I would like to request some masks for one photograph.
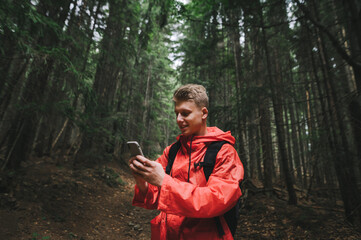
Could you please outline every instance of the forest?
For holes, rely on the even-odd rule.
[[[274,227],[268,232],[247,234],[244,229],[246,219],[240,222],[239,239],[361,239],[361,2],[357,0],[196,0],[65,0],[61,1],[41,0],[3,0],[0,6],[0,228],[2,239],[105,239],[150,239],[146,228],[151,218],[140,225],[122,219],[135,217],[129,212],[133,183],[127,163],[128,155],[127,140],[138,140],[146,156],[155,159],[162,153],[164,148],[174,142],[180,133],[176,124],[172,99],[173,91],[182,84],[191,83],[201,84],[207,88],[210,102],[208,126],[216,126],[225,131],[231,131],[236,140],[236,149],[245,168],[245,178],[243,182],[244,217],[253,209],[254,217],[265,218],[267,213],[276,207],[267,205],[274,200],[291,210],[287,219],[297,218],[288,236],[282,235],[288,220],[276,219],[283,228]],[[80,215],[89,210],[78,198],[84,194],[95,203],[105,205],[107,194],[114,197],[111,202],[118,219],[115,223],[123,226],[111,234],[110,225],[86,235],[98,223],[90,224],[97,214],[78,219],[74,217],[78,209]],[[325,216],[334,216],[342,227],[326,228],[324,235],[316,235],[313,224],[326,224]],[[89,197],[95,188],[102,200]],[[82,230],[70,224],[76,222],[84,222]],[[317,219],[319,208],[326,214],[323,219]],[[104,223],[114,224],[104,214]],[[261,201],[265,210],[255,209]],[[313,221],[306,213],[312,212]],[[117,198],[122,207],[115,205]]]

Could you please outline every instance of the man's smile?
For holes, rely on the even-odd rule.
[[[184,129],[188,128],[188,125],[184,126],[180,126],[178,127],[182,130],[186,130]]]

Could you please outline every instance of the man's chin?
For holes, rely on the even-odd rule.
[[[187,136],[191,135],[191,133],[187,130],[189,129],[181,129],[182,135]]]

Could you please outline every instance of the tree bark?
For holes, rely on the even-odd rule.
[[[91,118],[90,125],[90,129],[95,132],[88,131],[84,131],[80,147],[76,159],[76,164],[85,161],[89,163],[93,163],[101,161],[106,158],[105,154],[109,151],[106,147],[110,145],[107,132],[112,132],[113,124],[110,117],[114,109],[114,98],[119,85],[122,66],[122,62],[125,58],[122,46],[125,44],[123,39],[124,35],[124,31],[127,21],[126,17],[129,5],[127,0],[118,1],[112,0],[109,3],[109,15],[107,19],[107,26],[101,44],[101,50],[100,59],[97,66],[93,88],[95,96],[95,102],[88,102],[85,111]]]
[[[237,106],[238,104],[237,111],[237,120],[238,140],[238,144],[239,154],[241,158],[245,165],[247,157],[246,150],[245,151],[244,132],[245,130],[243,126],[244,124],[244,119],[241,115],[241,111],[240,109],[241,103],[240,98],[241,100],[241,90],[242,82],[241,75],[242,75],[241,71],[242,67],[241,58],[241,48],[239,40],[240,34],[237,28],[232,28],[230,35],[232,43],[235,70],[236,76],[235,75],[236,81],[236,92]],[[238,18],[236,12],[231,10],[229,18],[232,25],[238,22]],[[230,7],[235,7],[235,1],[231,0],[229,2]],[[247,166],[244,167],[247,168]]]
[[[260,6],[259,11],[262,29],[261,27],[263,41],[263,45],[265,53],[267,68],[268,77],[267,78],[270,86],[274,112],[275,117],[276,129],[280,158],[287,188],[289,197],[288,202],[289,204],[296,205],[297,203],[297,199],[295,191],[293,187],[293,183],[292,178],[289,171],[289,167],[287,159],[287,155],[285,141],[284,123],[282,113],[282,107],[281,94],[276,88],[276,83],[273,79],[273,74],[271,68],[271,61],[269,52],[268,47],[266,33],[264,27],[263,12]],[[277,83],[280,87],[281,79],[280,74],[276,64],[276,69]],[[273,57],[277,65],[277,54]]]
[[[352,158],[349,154],[349,147],[342,116],[343,111],[338,98],[334,81],[332,74],[330,70],[327,53],[325,49],[325,45],[322,34],[316,28],[317,34],[317,40],[319,51],[319,55],[322,65],[323,81],[324,87],[327,92],[329,106],[329,110],[332,121],[331,122],[331,129],[334,133],[336,145],[332,149],[336,158],[334,160],[335,169],[340,186],[341,195],[343,199],[346,217],[351,222],[361,226],[361,208],[359,208],[359,204],[361,201],[360,195],[356,181],[354,169],[354,163]],[[312,1],[316,20],[318,20],[317,9],[316,3]],[[336,129],[339,133],[337,134]]]
[[[44,113],[42,108],[46,109],[46,105],[44,99],[46,93],[49,75],[53,67],[54,61],[55,61],[54,56],[45,56],[36,58],[32,63],[31,68],[28,78],[28,83],[23,94],[21,104],[23,109],[17,113],[16,121],[13,124],[14,131],[9,135],[9,148],[7,152],[8,164],[9,168],[18,168],[21,162],[28,159],[31,153],[38,124]],[[61,29],[64,24],[68,11],[70,5],[70,1],[66,1],[59,3],[50,4],[43,1],[40,1],[38,10],[40,14],[48,15]],[[59,42],[59,38],[54,30],[47,25],[43,30],[47,33],[43,38],[39,38],[38,44],[46,48],[55,48]]]

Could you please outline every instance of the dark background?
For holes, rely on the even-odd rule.
[[[210,115],[208,125],[231,131],[236,138],[236,147],[246,170],[242,213],[239,234],[247,239],[284,239],[287,235],[293,239],[331,239],[360,239],[361,213],[361,99],[361,3],[355,0],[322,0],[318,1],[280,0],[251,1],[235,0],[204,0],[185,2],[170,0],[103,0],[61,1],[39,0],[3,0],[0,8],[0,193],[2,231],[8,239],[81,239],[120,238],[149,237],[148,223],[154,213],[140,212],[129,215],[133,183],[126,162],[128,158],[126,140],[138,140],[146,156],[154,159],[174,140],[178,133],[173,110],[172,93],[180,84],[197,83],[206,86],[210,99]]]

